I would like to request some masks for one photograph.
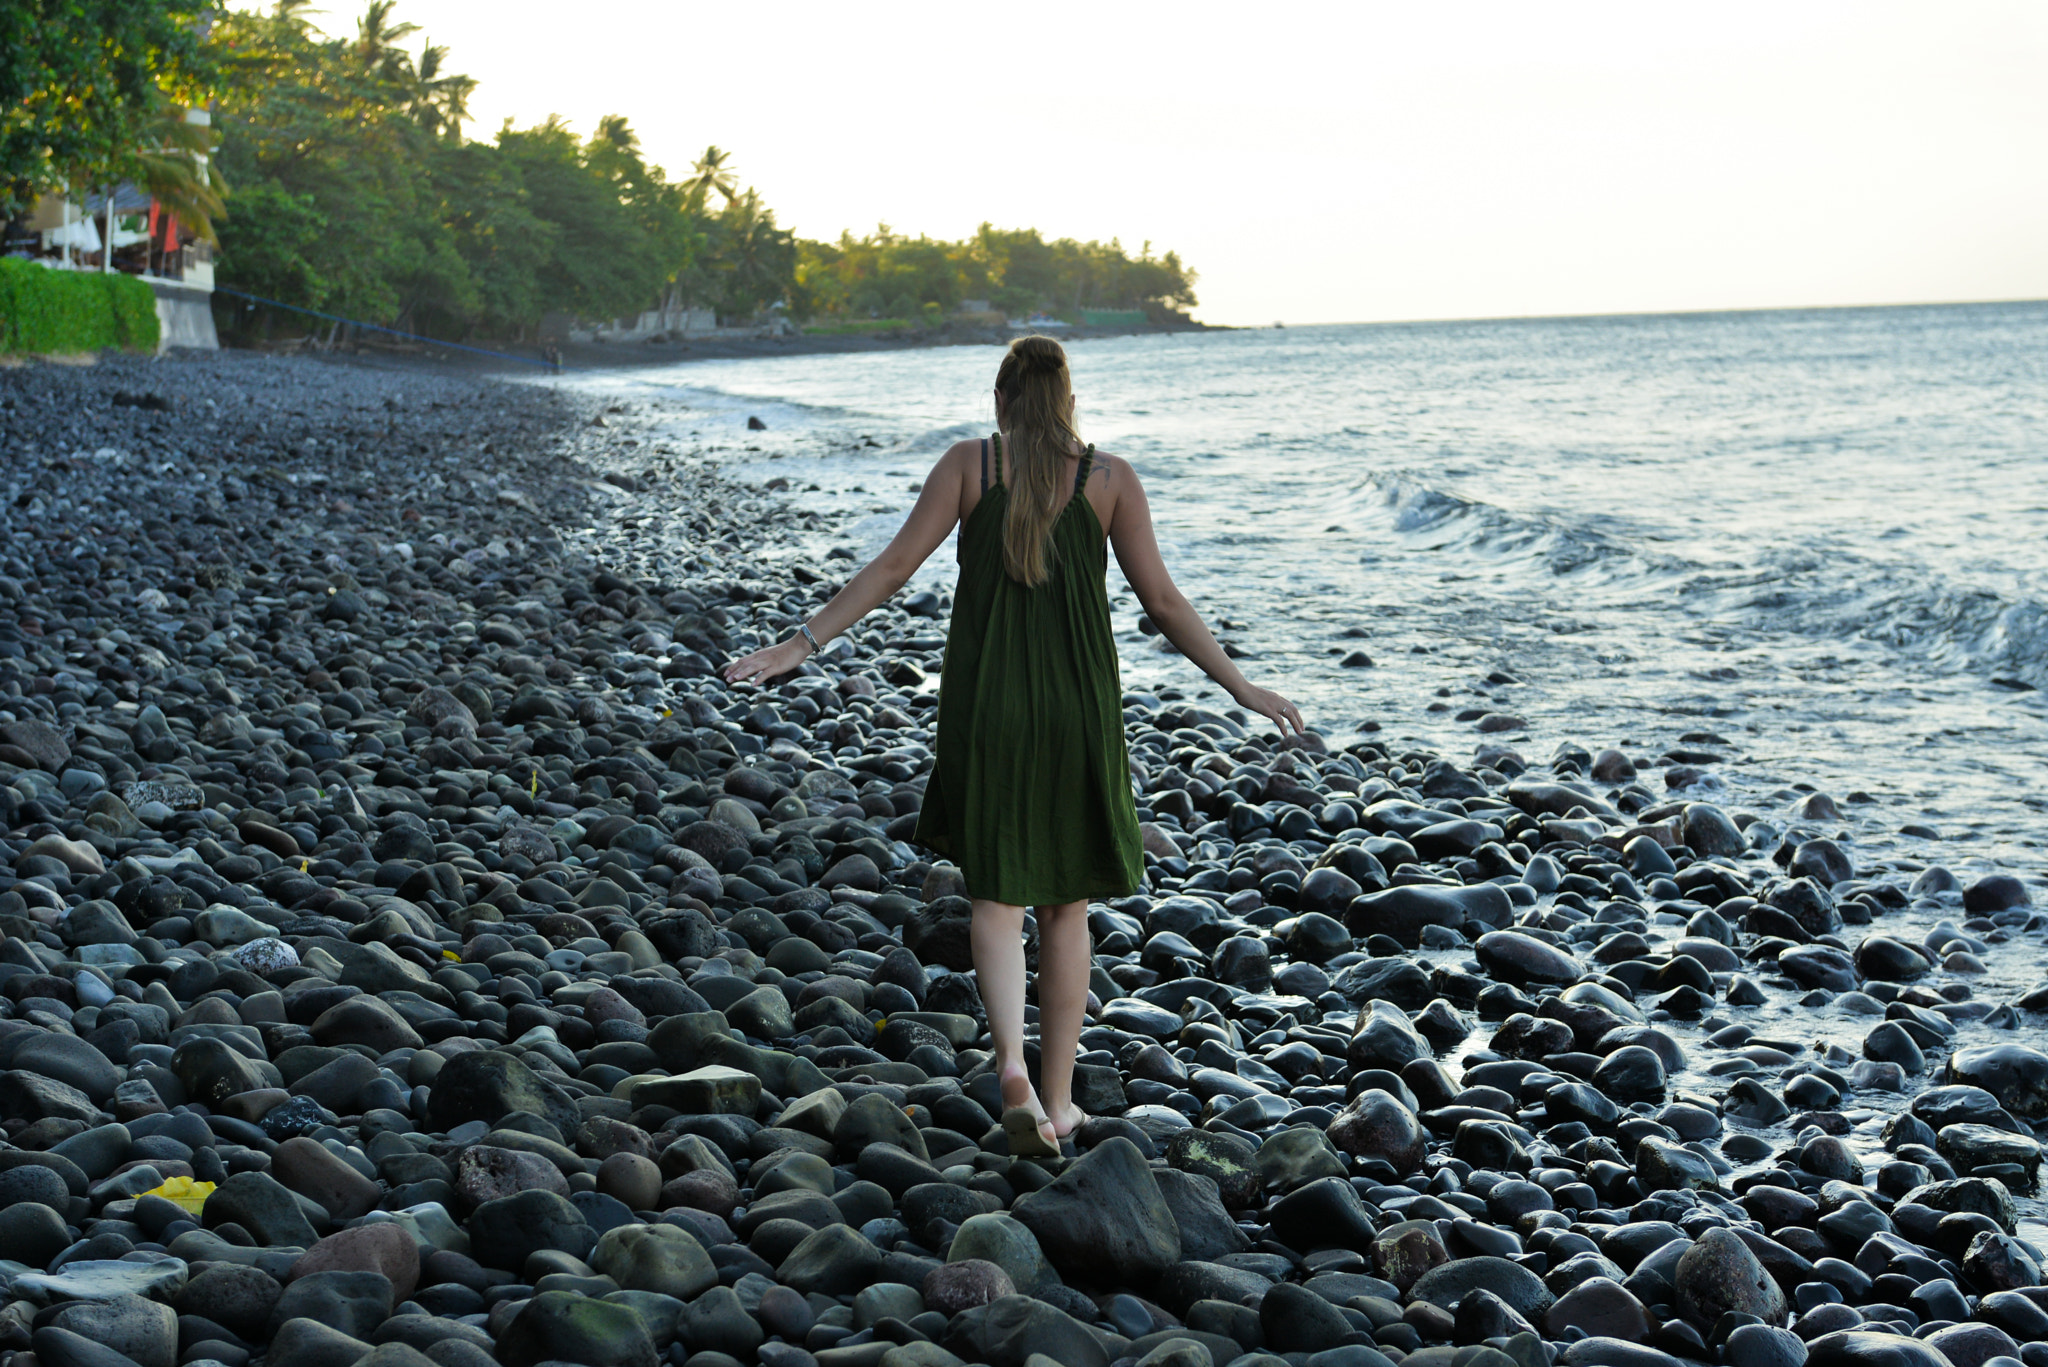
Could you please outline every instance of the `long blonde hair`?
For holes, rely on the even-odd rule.
[[[1050,533],[1066,502],[1064,458],[1082,445],[1073,414],[1071,379],[1064,350],[1050,336],[1030,335],[1013,340],[997,373],[996,388],[1003,400],[1002,415],[1012,459],[1003,537],[1005,570],[1012,579],[1032,588],[1050,579],[1054,564]]]

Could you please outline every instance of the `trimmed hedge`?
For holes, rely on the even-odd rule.
[[[17,258],[0,258],[0,353],[35,354],[90,352],[112,347],[154,353],[161,338],[153,291],[143,280],[123,274],[56,270]]]

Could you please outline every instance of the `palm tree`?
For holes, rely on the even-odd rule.
[[[149,143],[132,154],[128,168],[130,182],[153,199],[191,233],[217,246],[212,219],[223,214],[227,188],[211,155],[219,141],[217,131],[209,125],[188,122],[183,108],[168,104],[158,115]]]
[[[275,0],[272,13],[274,19],[285,27],[303,36],[312,28],[310,15],[320,12],[313,9],[310,0]]]
[[[420,56],[414,68],[409,112],[430,135],[459,139],[462,122],[468,117],[467,101],[477,85],[475,78],[460,74],[443,76],[440,72],[448,54],[446,46],[424,42]]]
[[[713,190],[719,192],[729,207],[734,203],[738,189],[737,171],[729,162],[730,153],[712,144],[693,166],[694,175],[683,182],[683,188],[694,204],[701,206]]]
[[[419,31],[417,25],[409,22],[393,22],[392,15],[397,0],[371,0],[358,23],[358,36],[353,49],[359,68],[363,73],[398,79],[410,64],[397,43]]]
[[[721,217],[714,268],[722,278],[721,301],[728,313],[753,313],[782,295],[793,277],[795,263],[794,234],[775,225],[773,212],[761,203],[758,192],[751,189],[731,202]]]

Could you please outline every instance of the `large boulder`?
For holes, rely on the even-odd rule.
[[[426,1128],[443,1133],[474,1120],[493,1125],[509,1113],[524,1112],[545,1118],[562,1135],[574,1135],[584,1119],[572,1095],[543,1077],[515,1056],[495,1050],[478,1050],[455,1055],[439,1070],[431,1083],[425,1117]]]
[[[529,1299],[496,1340],[496,1357],[506,1367],[534,1367],[541,1362],[564,1362],[599,1367],[658,1367],[655,1345],[641,1317],[627,1306],[567,1291],[545,1291]]]
[[[1781,1325],[1788,1309],[1785,1294],[1744,1240],[1730,1229],[1713,1228],[1706,1230],[1680,1258],[1673,1278],[1679,1312],[1700,1329],[1709,1329],[1729,1312],[1752,1315],[1767,1325]]]
[[[1181,1257],[1179,1235],[1172,1211],[1142,1154],[1129,1139],[1118,1136],[1105,1141],[1074,1162],[1052,1183],[1017,1200],[1013,1207],[1014,1217],[1032,1232],[1057,1268],[1097,1283],[1148,1285]]]

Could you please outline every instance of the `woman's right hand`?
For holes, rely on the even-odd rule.
[[[1305,728],[1300,712],[1296,706],[1277,692],[1246,683],[1242,690],[1234,692],[1232,696],[1239,705],[1271,720],[1278,726],[1284,736],[1290,732],[1301,735]]]
[[[811,653],[809,644],[798,636],[751,653],[727,664],[721,673],[728,683],[760,683],[786,675],[798,668]]]

